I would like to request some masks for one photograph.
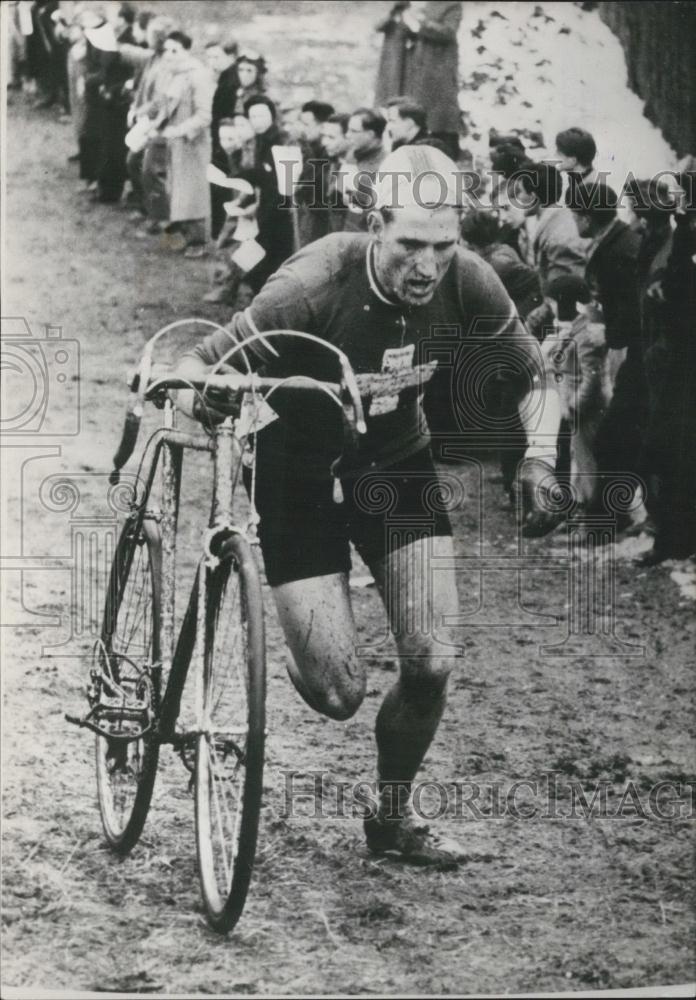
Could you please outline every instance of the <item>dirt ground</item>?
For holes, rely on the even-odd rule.
[[[265,800],[254,881],[243,919],[229,940],[208,930],[199,902],[193,832],[193,804],[182,764],[166,751],[144,837],[127,860],[116,859],[104,847],[97,811],[91,740],[63,721],[64,711],[80,711],[87,667],[84,656],[99,616],[115,515],[106,502],[106,479],[126,400],[123,377],[147,338],[167,321],[191,314],[223,319],[223,313],[197,305],[206,287],[206,263],[179,259],[153,241],[136,242],[125,210],[93,205],[78,190],[70,126],[29,110],[21,99],[10,108],[5,316],[26,317],[36,340],[45,324],[61,327],[71,373],[65,381],[51,380],[45,423],[2,449],[11,476],[5,478],[5,568],[3,695],[4,856],[3,987],[192,994],[441,993],[549,991],[677,984],[694,978],[693,825],[687,815],[694,754],[693,604],[682,598],[667,566],[640,572],[627,561],[616,561],[612,591],[599,591],[593,598],[602,634],[549,650],[569,636],[571,582],[580,572],[563,533],[525,550],[536,561],[518,574],[499,563],[518,551],[513,517],[501,498],[494,463],[467,464],[443,470],[458,477],[467,497],[453,513],[458,555],[468,560],[459,573],[464,656],[456,663],[446,715],[422,772],[423,780],[480,784],[480,812],[450,804],[442,828],[465,842],[471,857],[457,872],[424,872],[373,859],[365,851],[358,817],[315,817],[307,795],[288,816],[286,771],[307,791],[317,770],[327,772],[322,787],[331,812],[331,783],[374,779],[373,723],[381,698],[395,678],[394,654],[374,587],[352,590],[362,638],[371,645],[368,696],[356,718],[340,724],[316,716],[297,698],[285,675],[285,648],[268,601],[269,728]],[[182,555],[182,605],[206,506],[205,463],[188,476]],[[516,780],[543,783],[554,771],[558,793],[529,819],[496,810],[494,790],[505,797]],[[614,818],[567,818],[571,780],[588,792],[603,781]],[[649,792],[660,779],[686,791],[681,807],[662,819],[648,808]],[[618,808],[628,786],[638,791],[638,806]]]

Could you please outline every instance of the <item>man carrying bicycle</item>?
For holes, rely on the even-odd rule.
[[[437,362],[432,358],[433,333],[457,327],[460,337],[486,338],[512,362],[506,369],[540,374],[513,376],[529,443],[520,481],[529,505],[528,534],[542,534],[556,523],[544,509],[544,493],[553,483],[555,444],[559,415],[556,391],[548,391],[537,345],[517,317],[514,306],[491,267],[459,245],[461,198],[455,163],[429,146],[405,146],[383,161],[368,233],[335,233],[305,247],[272,276],[245,312],[234,315],[227,335],[218,330],[181,359],[177,374],[198,380],[243,340],[261,334],[231,360],[235,367],[281,377],[299,374],[325,380],[337,380],[336,355],[309,342],[263,333],[281,330],[304,331],[343,350],[352,364],[365,408],[367,432],[347,448],[338,409],[319,393],[309,403],[297,394],[273,394],[274,418],[256,434],[255,502],[261,518],[259,532],[266,572],[293,661],[288,668],[295,687],[312,708],[334,719],[347,720],[360,706],[366,690],[366,665],[356,654],[357,639],[349,591],[350,541],[370,568],[386,608],[399,653],[400,676],[385,698],[376,720],[378,803],[364,825],[369,849],[416,863],[442,865],[464,860],[463,848],[420,825],[410,809],[411,786],[437,729],[445,704],[447,680],[456,658],[457,591],[451,525],[442,503],[427,503],[438,483],[420,401]],[[217,418],[215,398],[202,405],[190,396],[188,408],[203,421]]]

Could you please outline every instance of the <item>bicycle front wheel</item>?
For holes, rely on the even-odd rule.
[[[145,705],[144,712],[154,713],[159,701],[159,672],[151,669],[160,659],[160,616],[161,550],[159,529],[147,519],[140,523],[135,515],[126,522],[117,546],[111,570],[97,663],[99,673],[118,684],[125,704]],[[124,740],[123,723],[116,708],[113,725],[114,738],[98,735],[96,739],[96,770],[99,808],[105,836],[111,848],[120,854],[127,854],[139,840],[149,809],[158,765],[159,745],[153,732],[136,739]]]
[[[209,922],[216,931],[228,932],[240,918],[249,887],[255,855],[262,794],[265,728],[265,655],[262,594],[258,573],[250,545],[236,534],[224,543],[221,561],[214,571],[207,570],[205,639],[202,670],[201,729],[197,742],[195,777],[196,830],[200,884]]]

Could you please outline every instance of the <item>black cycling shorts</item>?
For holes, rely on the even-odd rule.
[[[334,480],[329,476],[321,480],[303,477],[301,463],[263,461],[260,455],[257,463],[256,506],[260,517],[259,534],[268,583],[273,586],[297,580],[351,571],[350,542],[354,544],[361,557],[368,566],[397,549],[419,538],[452,535],[451,524],[438,485],[438,476],[428,447],[388,468],[366,472],[355,478],[341,480],[343,499],[338,503],[334,496]]]

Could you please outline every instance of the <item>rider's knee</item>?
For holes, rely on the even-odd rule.
[[[325,715],[337,721],[344,721],[350,718],[355,714],[362,703],[365,693],[365,678],[344,677],[339,680],[331,682],[322,686],[322,690],[315,695],[320,712]]]
[[[446,657],[434,651],[432,644],[428,637],[417,638],[410,644],[408,651],[402,654],[402,681],[407,689],[414,692],[414,697],[421,698],[431,697],[438,698],[445,692],[448,680],[454,665],[454,657]]]

